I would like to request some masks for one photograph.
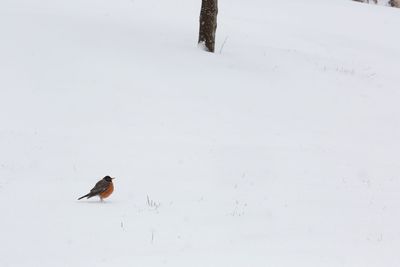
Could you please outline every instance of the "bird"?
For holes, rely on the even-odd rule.
[[[113,192],[114,188],[112,180],[116,178],[112,178],[109,176],[105,176],[104,178],[97,182],[93,188],[91,189],[89,193],[77,199],[79,200],[86,197],[88,199],[95,196],[99,196],[101,201],[106,198],[110,196]]]

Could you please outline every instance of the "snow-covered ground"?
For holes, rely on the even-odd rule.
[[[400,10],[345,0],[234,0],[220,1],[217,54],[202,52],[196,46],[200,0],[0,0],[0,266],[72,266],[281,267],[306,266],[397,267],[400,263],[400,159],[400,94],[399,90],[400,44]],[[105,175],[116,176],[114,194],[102,204],[96,199],[76,201]]]

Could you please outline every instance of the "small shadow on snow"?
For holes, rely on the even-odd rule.
[[[84,201],[80,200],[77,200],[76,203],[92,204],[96,204],[100,205],[107,204],[111,204],[114,202],[110,201],[102,201],[104,202],[98,201],[92,201],[88,200]]]

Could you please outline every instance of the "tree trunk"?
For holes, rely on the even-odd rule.
[[[206,50],[210,52],[215,52],[215,36],[217,25],[218,4],[218,0],[202,0],[202,3],[200,17],[200,23],[199,38],[198,43],[205,46]]]
[[[400,0],[390,0],[389,3],[392,7],[396,7],[400,8]]]

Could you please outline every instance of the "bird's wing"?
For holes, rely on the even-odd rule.
[[[101,181],[97,182],[95,186],[91,189],[90,193],[91,195],[95,195],[100,193],[104,191],[108,188],[109,182],[108,182],[104,180],[99,180]]]

